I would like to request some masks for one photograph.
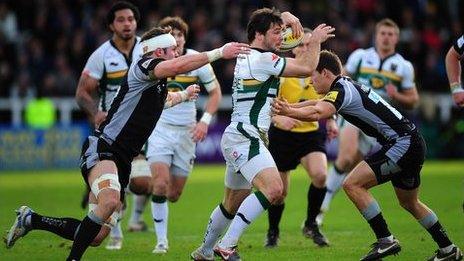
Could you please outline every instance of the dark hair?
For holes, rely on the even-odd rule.
[[[112,24],[115,18],[115,13],[118,11],[125,9],[130,9],[133,13],[134,17],[137,22],[139,21],[140,17],[139,9],[133,4],[129,2],[123,1],[119,1],[112,5],[111,9],[110,10],[107,15],[107,25]]]
[[[274,8],[270,9],[271,8],[263,8],[254,11],[251,15],[250,20],[247,26],[247,37],[250,44],[255,38],[255,34],[258,33],[265,34],[270,28],[272,24],[277,24],[281,25],[283,22],[281,16],[280,11]]]
[[[320,52],[319,62],[317,66],[316,71],[320,73],[323,69],[327,69],[335,75],[340,75],[342,71],[342,64],[339,57],[333,52],[328,50],[324,50]]]
[[[184,37],[187,37],[188,32],[189,28],[187,24],[181,17],[177,16],[173,17],[169,16],[164,18],[158,23],[159,28],[160,27],[165,27],[169,26],[173,29],[177,29],[183,33]]]

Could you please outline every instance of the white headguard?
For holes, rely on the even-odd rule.
[[[144,54],[146,53],[151,52],[159,48],[166,48],[177,45],[175,38],[169,33],[165,33],[167,34],[162,34],[145,40],[141,42],[142,48]]]

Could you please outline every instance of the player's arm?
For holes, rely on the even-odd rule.
[[[98,112],[98,89],[99,81],[93,78],[89,75],[87,73],[83,72],[80,77],[77,88],[75,96],[76,101],[81,110],[82,110],[86,113],[91,124],[96,124],[100,123],[96,116]]]
[[[319,24],[313,31],[310,40],[309,47],[303,51],[301,56],[297,58],[287,58],[285,68],[281,76],[288,77],[306,77],[310,76],[317,66],[319,62],[320,45],[328,39],[334,37],[334,28],[325,24]]]
[[[328,118],[335,114],[336,110],[335,106],[331,103],[324,101],[319,101],[313,106],[309,106],[298,108],[294,108],[288,105],[286,101],[279,99],[275,99],[272,108],[273,112],[278,115],[282,115],[286,116],[303,121],[317,121],[320,119]]]
[[[213,115],[217,112],[220,102],[222,98],[222,94],[219,82],[215,79],[210,83],[206,84],[205,86],[208,92],[208,100],[205,106],[204,112],[199,122],[195,126],[192,132],[192,137],[195,142],[203,141],[207,134],[209,125],[212,119]]]
[[[169,108],[186,101],[192,101],[197,99],[200,91],[200,87],[196,84],[193,84],[189,86],[183,91],[179,92],[168,92],[165,103],[164,108]]]
[[[219,59],[231,59],[236,57],[240,54],[249,54],[250,49],[248,44],[232,42],[226,44],[220,48],[215,49],[211,51],[194,54],[183,55],[179,57],[161,62],[153,69],[153,73],[156,78],[160,79],[170,77],[191,71]]]
[[[309,106],[311,106],[315,105],[318,101],[319,100],[306,100],[304,101],[290,104],[291,107],[298,108]]]
[[[445,60],[446,66],[446,70],[450,86],[450,90],[452,94],[454,102],[459,106],[464,107],[464,91],[463,87],[461,83],[461,70],[460,59],[463,57],[456,51],[454,45],[449,50],[446,56]]]
[[[402,91],[397,91],[396,87],[392,85],[388,85],[387,87],[386,85],[387,92],[390,97],[400,103],[404,108],[409,109],[413,109],[419,102],[419,96],[416,87],[411,88],[407,89],[403,89]]]

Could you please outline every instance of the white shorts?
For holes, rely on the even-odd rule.
[[[257,174],[264,169],[272,167],[276,168],[275,163],[270,153],[262,140],[255,137],[253,141],[243,135],[234,133],[229,133],[225,132],[222,137],[221,144],[222,152],[226,162],[225,186],[232,189],[250,189],[252,186],[252,181]]]
[[[134,178],[143,177],[151,177],[151,173],[149,165],[146,159],[134,159],[131,164],[131,168],[130,179]]]
[[[178,126],[161,123],[158,123],[148,140],[148,144],[146,156],[149,163],[160,162],[167,164],[170,168],[170,173],[177,176],[188,177],[188,176],[192,170],[195,157],[195,149],[196,145],[191,136],[191,126]]]
[[[367,135],[357,127],[352,124],[341,117],[339,117],[340,121],[339,122],[339,126],[340,130],[345,127],[349,126],[353,128],[355,128],[359,130],[358,143],[358,149],[361,153],[364,156],[369,155],[369,154],[374,152],[381,148],[380,144],[377,142],[376,138]]]

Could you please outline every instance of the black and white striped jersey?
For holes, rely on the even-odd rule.
[[[323,98],[324,101],[332,103],[335,107],[338,113],[351,123],[368,135],[374,137],[382,144],[389,142],[403,136],[408,135],[417,127],[370,88],[354,81],[347,77],[337,77],[337,79],[333,82],[329,92]]]
[[[99,136],[109,144],[124,153],[123,157],[130,160],[137,155],[153,130],[163,110],[167,94],[167,79],[154,79],[151,72],[157,64],[164,60],[158,58],[146,57],[132,63],[124,80],[111,106],[106,119],[101,125],[97,131],[96,135]]]
[[[455,41],[453,47],[454,45],[454,49],[460,54],[458,55],[463,55],[464,53],[464,35],[463,35]]]

